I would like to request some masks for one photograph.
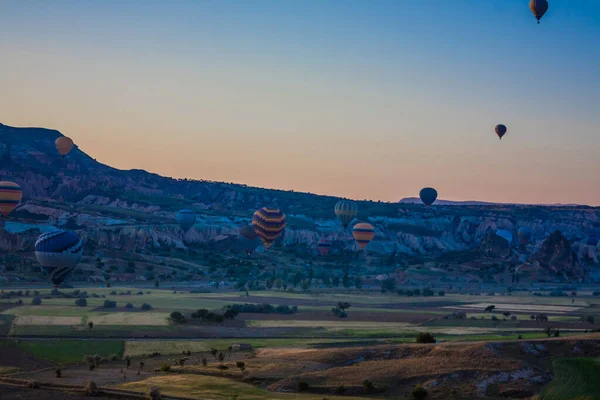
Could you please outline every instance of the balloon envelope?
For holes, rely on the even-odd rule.
[[[509,244],[511,244],[513,239],[512,234],[510,231],[506,230],[497,230],[496,233],[496,235],[501,237],[506,240]]]
[[[60,285],[71,271],[75,268],[82,256],[83,252],[83,244],[80,238],[74,232],[66,230],[60,230],[46,233],[39,236],[34,247],[36,257],[43,270],[49,274],[52,282],[56,286]]]
[[[549,7],[547,0],[531,0],[529,4],[529,7],[532,13],[536,18],[539,24],[541,18],[542,18],[547,11]]]
[[[358,205],[354,201],[348,200],[341,200],[336,203],[334,208],[334,212],[336,216],[346,229],[350,223],[358,214]]]
[[[437,198],[438,193],[435,189],[429,187],[425,188],[424,188],[420,191],[419,196],[422,202],[427,206],[429,206],[433,204]]]
[[[357,223],[353,228],[352,234],[359,247],[364,250],[365,248],[370,242],[373,238],[375,233],[374,228],[371,224],[367,223]]]
[[[263,207],[255,212],[253,216],[252,224],[266,249],[269,249],[273,243],[286,227],[286,216],[278,209],[269,208]]]
[[[500,139],[505,135],[507,131],[507,127],[504,125],[500,124],[495,127],[495,131],[497,135]]]
[[[21,187],[17,184],[12,182],[6,181],[2,181],[0,184],[0,213],[5,217],[17,207],[20,202],[22,198],[22,191]]]
[[[527,244],[530,240],[532,232],[531,231],[528,227],[521,227],[518,232],[518,235],[520,240],[522,244]]]
[[[239,229],[240,235],[244,238],[252,240],[258,237],[258,234],[257,234],[253,225],[247,225],[243,226]]]
[[[72,149],[74,145],[73,141],[70,138],[63,136],[56,139],[55,144],[58,151],[63,157],[67,155]]]
[[[323,255],[327,255],[332,247],[332,243],[329,239],[323,238],[319,240],[318,245],[318,249],[320,254]]]
[[[183,229],[186,233],[194,225],[196,221],[196,217],[195,213],[191,210],[187,209],[184,209],[177,212],[176,217],[177,222],[181,229]]]

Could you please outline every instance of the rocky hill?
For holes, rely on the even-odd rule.
[[[0,232],[0,249],[31,251],[36,236],[42,231],[63,227],[77,230],[85,241],[87,252],[110,249],[151,253],[154,249],[174,247],[182,248],[209,243],[236,243],[238,227],[249,221],[254,210],[265,205],[279,206],[288,216],[288,227],[278,246],[298,248],[308,254],[316,254],[316,242],[325,235],[334,241],[334,253],[355,250],[352,238],[334,219],[333,208],[338,198],[218,182],[174,179],[140,170],[119,170],[98,162],[77,147],[64,159],[57,154],[54,142],[61,132],[40,128],[15,128],[0,124],[0,179],[15,181],[24,188],[24,200]],[[581,206],[465,205],[440,205],[427,208],[410,202],[390,203],[361,201],[359,219],[371,222],[376,227],[376,235],[368,250],[374,254],[399,254],[424,259],[443,259],[458,253],[474,253],[471,257],[496,259],[510,264],[533,263],[559,276],[582,277],[600,280],[600,273],[595,272],[600,260],[597,243],[600,233],[600,209]],[[183,207],[195,210],[198,215],[198,222],[185,236],[175,224],[174,213]],[[524,225],[532,231],[531,241],[524,245],[519,242],[517,232]],[[496,234],[499,230],[511,232],[513,239],[510,243]],[[557,230],[562,238],[548,238]]]

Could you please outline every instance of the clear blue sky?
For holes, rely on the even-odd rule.
[[[0,121],[7,124],[58,128],[96,159],[121,168],[142,168],[169,176],[212,179],[360,198],[393,200],[416,195],[422,186],[436,186],[441,198],[540,203],[573,202],[600,205],[600,0],[550,0],[550,9],[539,26],[528,9],[528,0],[391,0],[149,1],[0,1]],[[510,128],[502,142],[495,138],[493,128],[499,122]]]

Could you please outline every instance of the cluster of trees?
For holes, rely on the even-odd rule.
[[[423,290],[418,289],[410,290],[411,289],[403,290],[401,289],[396,292],[400,296],[408,296],[406,297],[418,296],[431,297],[435,296],[435,292],[433,289],[427,288],[421,289]],[[445,291],[438,291],[438,296],[443,297],[441,296],[445,296]]]
[[[270,304],[264,303],[262,304],[236,304],[228,305],[223,308],[226,310],[230,310],[234,311],[238,313],[251,313],[274,314],[294,314],[298,312],[298,306],[292,306],[292,307],[285,305],[274,306]]]
[[[332,313],[336,316],[340,318],[346,318],[347,314],[346,310],[351,307],[350,303],[346,302],[339,302],[336,307],[332,307]]]
[[[210,311],[206,309],[199,309],[191,314],[191,318],[195,319],[199,319],[203,321],[218,323],[222,323],[226,319],[233,319],[237,316],[238,312],[231,310],[226,310],[222,315]]]

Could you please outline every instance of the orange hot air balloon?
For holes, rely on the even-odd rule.
[[[11,182],[6,181],[2,181],[0,184],[0,213],[5,217],[17,207],[20,202],[22,198],[22,189],[18,184]]]
[[[363,251],[373,238],[375,233],[374,228],[371,224],[367,223],[357,223],[353,228],[352,233],[355,240]]]
[[[67,137],[63,136],[58,138],[57,138],[55,142],[56,147],[59,153],[64,157],[71,151],[74,146],[73,140]]]

